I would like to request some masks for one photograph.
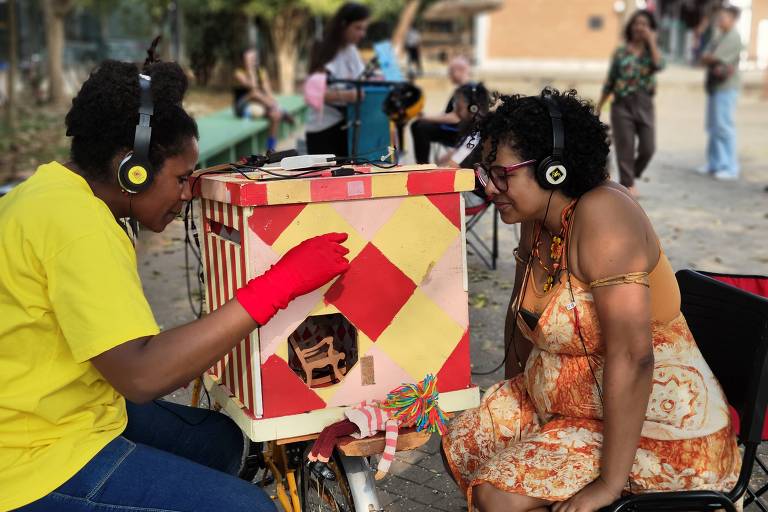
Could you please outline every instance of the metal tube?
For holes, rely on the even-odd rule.
[[[375,484],[374,475],[365,457],[351,457],[338,453],[348,481],[356,512],[383,512],[383,508],[380,506]]]

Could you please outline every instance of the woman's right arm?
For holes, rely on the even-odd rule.
[[[119,393],[135,403],[143,403],[166,394],[185,385],[208,369],[237,343],[258,326],[242,306],[234,300],[196,321],[165,331],[153,336],[136,339],[119,345],[91,359],[94,365]]]
[[[611,57],[611,62],[607,76],[603,86],[601,95],[596,106],[596,115],[599,116],[602,111],[605,104],[612,94],[614,85],[618,74],[618,65],[617,52]]]
[[[214,364],[259,325],[263,325],[280,309],[285,308],[292,299],[318,288],[346,270],[348,263],[344,256],[349,251],[340,244],[347,238],[345,234],[327,234],[307,240],[289,251],[263,275],[251,280],[247,285],[236,292],[236,300],[232,300],[199,320],[150,336],[128,341],[96,356],[90,360],[116,390],[131,401],[142,403],[164,395],[187,384]]]
[[[526,266],[519,259],[516,263],[515,279],[512,293],[507,311],[504,334],[504,344],[507,355],[505,367],[505,378],[509,379],[522,372],[533,345],[528,341],[516,327],[515,308],[514,303],[516,298],[521,292]],[[533,224],[529,222],[523,222],[521,225],[520,242],[518,246],[518,254],[521,259],[527,261],[531,256],[531,244]],[[511,347],[510,343],[515,343]]]

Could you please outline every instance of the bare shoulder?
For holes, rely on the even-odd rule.
[[[580,231],[586,231],[589,236],[616,236],[628,230],[636,235],[641,231],[651,228],[650,222],[642,208],[623,187],[611,181],[584,194],[578,203],[577,214]],[[594,232],[598,230],[604,233]]]
[[[580,200],[574,217],[573,236],[576,260],[573,267],[576,274],[587,282],[601,277],[634,271],[650,271],[658,260],[659,248],[658,241],[648,218],[638,203],[619,185],[611,183],[596,188],[585,194]]]

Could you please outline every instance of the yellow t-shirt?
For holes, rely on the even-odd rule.
[[[0,510],[15,509],[47,495],[74,475],[107,444],[123,431],[127,423],[124,399],[88,360],[126,341],[158,333],[158,327],[144,295],[138,275],[135,250],[104,202],[94,196],[85,180],[57,162],[41,165],[33,176],[0,199]]]

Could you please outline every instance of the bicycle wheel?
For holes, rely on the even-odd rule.
[[[296,473],[299,481],[297,485],[303,512],[354,512],[354,505],[346,476],[336,451],[328,463],[329,468],[333,471],[336,477],[336,481],[324,480],[320,481],[312,474],[306,461],[311,445],[307,444],[301,464]]]

